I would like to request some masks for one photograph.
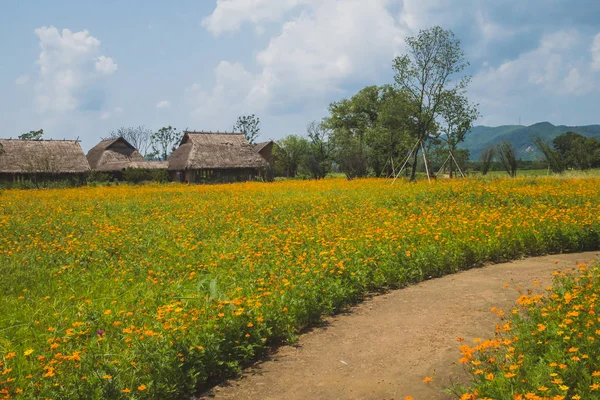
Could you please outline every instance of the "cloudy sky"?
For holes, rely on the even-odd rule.
[[[121,1],[32,1],[4,0],[0,8],[0,137],[14,137],[24,132],[42,128],[52,138],[80,138],[86,151],[105,134],[122,126],[146,125],[154,130],[166,125],[197,130],[231,130],[237,115],[255,113],[262,119],[262,139],[276,139],[289,134],[303,134],[309,121],[325,117],[329,103],[351,95],[366,85],[392,83],[391,59],[405,51],[405,37],[415,35],[419,30],[438,25],[454,31],[467,55],[473,80],[469,91],[471,100],[480,104],[480,124],[495,125],[549,121],[555,124],[581,125],[600,122],[600,0],[237,0]]]

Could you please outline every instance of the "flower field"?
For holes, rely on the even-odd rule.
[[[207,186],[159,185],[31,191],[5,191],[0,194],[0,398],[175,398],[238,370],[241,364],[257,358],[269,346],[294,337],[300,329],[360,298],[365,292],[401,286],[485,263],[550,252],[600,248],[600,179],[546,179],[468,180],[392,185],[385,180],[325,180]]]
[[[461,399],[496,399],[507,398],[519,400],[530,399],[534,400],[595,399],[600,398],[600,347],[597,342],[600,338],[600,307],[598,303],[600,291],[600,269],[598,265],[588,266],[581,264],[578,273],[556,273],[554,286],[548,289],[548,296],[524,294],[517,300],[518,307],[513,310],[511,316],[496,327],[496,338],[480,342],[472,347],[466,345],[460,346],[463,357],[460,361],[466,364],[473,378],[472,387],[465,391]]]

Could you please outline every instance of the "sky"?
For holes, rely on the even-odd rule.
[[[2,0],[0,8],[0,137],[16,137],[21,133],[43,128],[47,139],[80,139],[85,151],[117,128],[142,125],[154,130],[170,125],[178,129],[231,131],[238,115],[255,114],[262,120],[260,140],[277,139],[290,134],[305,134],[307,123],[326,117],[328,104],[353,95],[364,86],[393,83],[392,59],[406,52],[405,38],[436,25],[452,30],[459,39],[470,65],[466,72],[472,76],[468,99],[479,104],[481,116],[476,124],[492,126],[521,123],[527,125],[542,121],[567,125],[600,124],[600,0],[196,0],[161,1],[147,0],[66,1]]]

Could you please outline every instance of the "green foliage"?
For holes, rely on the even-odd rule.
[[[165,169],[151,169],[149,172],[152,181],[158,182],[161,183],[168,182],[169,177],[168,175],[168,171]]]
[[[394,161],[397,165],[405,155],[408,147],[408,131],[410,127],[410,116],[409,105],[406,94],[387,85],[382,87],[370,86],[363,89],[350,99],[346,99],[331,104],[329,108],[330,116],[324,119],[322,126],[331,132],[330,137],[332,157],[341,171],[345,173],[348,178],[363,177],[368,175],[371,170],[376,176],[390,175]]]
[[[135,183],[139,183],[149,179],[149,174],[146,170],[142,169],[132,168],[127,168],[122,172],[123,178],[126,182]]]
[[[480,156],[481,170],[482,175],[486,175],[489,171],[491,167],[494,158],[495,152],[495,148],[494,146],[490,146],[483,151]]]
[[[239,117],[234,125],[233,130],[235,132],[242,132],[249,143],[253,144],[260,133],[260,119],[253,114],[249,115]]]
[[[438,129],[436,121],[445,109],[448,117],[457,113],[461,114],[470,113],[470,115],[461,115],[456,122],[451,118],[447,119],[448,126],[453,126],[452,131],[462,129],[465,120],[475,119],[477,114],[475,106],[468,106],[466,99],[465,91],[471,77],[465,76],[453,82],[455,75],[459,74],[469,65],[460,46],[460,41],[454,38],[453,32],[437,26],[426,30],[421,30],[416,37],[408,37],[406,41],[408,53],[396,58],[393,63],[396,86],[409,97],[409,101],[413,106],[411,116],[415,126],[410,131],[414,141],[425,145],[429,139],[438,137],[441,133]],[[411,180],[415,179],[419,147],[413,156]],[[465,100],[461,107],[454,107],[453,102]]]
[[[296,177],[297,174],[304,161],[309,153],[310,145],[307,139],[303,137],[295,135],[289,135],[275,142],[273,153],[275,175],[280,176],[284,176],[292,178]]]
[[[154,152],[160,160],[167,160],[168,156],[177,146],[182,139],[183,133],[176,130],[176,129],[169,125],[168,127],[164,127],[160,129],[156,132],[152,134],[151,139],[151,146]]]
[[[323,179],[329,172],[332,164],[330,143],[328,141],[328,131],[320,124],[314,121],[308,125],[307,129],[308,137],[310,140],[304,162],[306,169],[310,172],[312,179]]]
[[[600,140],[591,137],[589,138],[574,132],[568,132],[557,137],[553,141],[554,149],[560,156],[567,168],[576,168],[582,170],[586,170],[600,166]]]
[[[24,140],[42,140],[43,136],[43,129],[39,129],[41,130],[33,131],[33,130],[26,133],[24,133],[18,136],[19,139]]]
[[[566,167],[562,156],[560,152],[554,149],[544,140],[539,136],[534,139],[534,143],[544,156],[550,169],[555,173],[563,173]]]
[[[600,270],[597,265],[587,266],[581,263],[579,273],[558,273],[551,290],[546,296],[523,294],[517,301],[519,308],[498,326],[496,337],[472,347],[466,346],[460,347],[472,378],[471,387],[458,389],[468,398],[476,398],[469,395],[477,391],[477,398],[503,399],[508,398],[521,400],[530,399],[597,399],[600,388],[600,347],[596,342],[599,334],[597,316],[600,311],[597,300],[600,289]]]
[[[111,175],[107,173],[96,171],[91,171],[88,176],[87,178],[87,182],[90,183],[106,183],[110,181],[111,179]]]
[[[600,214],[599,179],[500,179],[490,182],[468,179],[440,184],[390,185],[387,181],[327,179],[317,182],[281,182],[266,189],[263,183],[217,186],[123,185],[109,189],[87,187],[75,190],[3,191],[0,221],[10,224],[0,237],[0,314],[3,318],[0,333],[0,390],[8,389],[12,398],[17,388],[24,390],[21,398],[86,399],[176,399],[188,397],[200,385],[229,376],[276,344],[294,339],[303,328],[319,321],[322,315],[334,312],[361,299],[364,293],[393,288],[495,261],[548,252],[573,251],[598,246],[599,219],[589,217]],[[447,207],[458,199],[461,207]]]
[[[496,146],[496,150],[495,152],[502,164],[507,173],[512,177],[516,177],[518,166],[518,161],[516,155],[516,150],[512,144],[508,141],[503,141]]]
[[[534,124],[530,126],[512,125],[494,127],[480,126],[473,127],[466,137],[465,140],[459,147],[470,149],[472,157],[478,159],[482,151],[491,145],[495,145],[504,140],[508,140],[514,145],[518,152],[517,157],[524,160],[535,160],[537,156],[543,156],[542,152],[532,151],[535,146],[535,138],[539,137],[548,143],[552,143],[553,139],[570,131],[578,133],[586,137],[594,137],[600,140],[600,125],[578,126],[555,126],[546,122]]]

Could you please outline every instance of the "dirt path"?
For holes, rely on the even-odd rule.
[[[491,338],[499,316],[489,312],[493,306],[510,311],[518,295],[515,286],[539,290],[551,284],[552,272],[558,268],[575,267],[576,263],[600,259],[600,251],[577,254],[546,256],[484,267],[428,281],[374,298],[359,305],[347,313],[328,319],[325,327],[316,329],[300,337],[298,347],[288,346],[281,348],[268,359],[246,370],[241,378],[233,380],[215,388],[200,399],[392,399],[401,400],[410,394],[415,399],[452,399],[441,390],[467,377],[457,362],[460,356],[456,339],[461,336],[469,342],[476,337]],[[435,380],[428,384],[422,383],[423,377],[433,375]],[[534,287],[534,280],[539,280],[541,287]],[[510,289],[503,288],[506,283],[511,285]]]

